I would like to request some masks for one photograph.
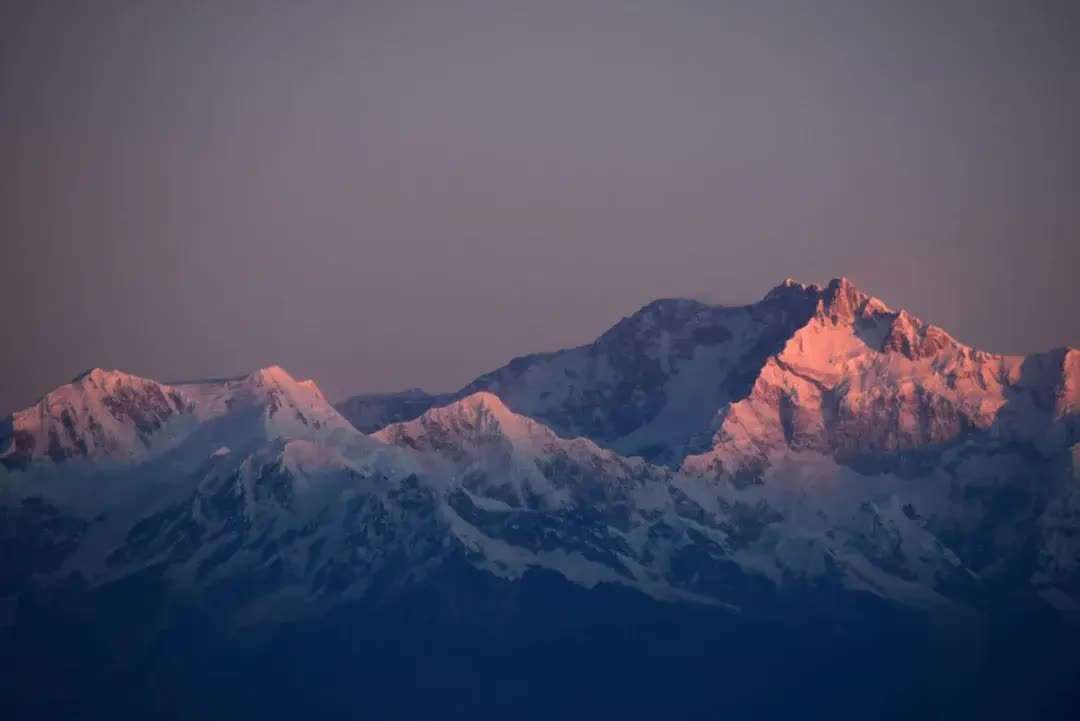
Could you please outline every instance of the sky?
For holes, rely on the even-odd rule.
[[[307,2],[7,1],[0,10],[0,304],[6,310],[0,350],[0,414],[25,406],[90,366],[116,368],[163,380],[234,375],[274,363],[317,381],[330,398],[414,386],[448,391],[520,354],[582,344],[656,297],[686,296],[724,304],[752,303],[787,276],[819,284],[842,274],[895,307],[904,307],[978,348],[1017,354],[1080,343],[1080,12],[1073,2],[947,2],[624,0]]]

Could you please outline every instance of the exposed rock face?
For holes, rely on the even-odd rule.
[[[902,309],[895,317],[882,347],[881,351],[899,353],[911,360],[932,357],[956,341],[938,327],[922,323]]]
[[[682,468],[689,473],[730,474],[768,464],[772,458],[791,451],[812,450],[849,462],[933,448],[975,437],[1040,443],[1049,449],[1058,448],[1075,436],[1076,393],[1076,350],[1063,350],[1023,357],[990,354],[961,345],[944,332],[902,311],[894,312],[840,278],[825,290],[813,318],[792,335],[781,350],[767,360],[747,397],[718,410],[719,426],[710,451],[685,458]]]
[[[191,401],[174,387],[120,372],[95,368],[84,373],[68,384],[48,394],[35,405],[10,417],[0,431],[0,459],[8,466],[26,465],[36,457],[47,457],[56,462],[72,458],[93,458],[131,455],[150,447],[158,433],[172,420],[193,410]]]

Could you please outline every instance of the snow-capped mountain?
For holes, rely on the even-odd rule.
[[[16,413],[6,420],[0,435],[0,456],[7,465],[25,464],[45,458],[58,462],[73,458],[93,459],[132,456],[150,449],[166,427],[194,411],[192,402],[173,387],[120,372],[95,368],[83,373],[68,384],[49,393],[34,406]]]
[[[625,455],[639,455],[667,464],[677,464],[690,448],[706,448],[716,410],[746,394],[764,363],[812,315],[819,291],[789,281],[770,292],[762,301],[745,307],[710,306],[693,300],[669,299],[654,301],[612,327],[593,343],[576,348],[515,358],[507,366],[481,376],[453,395],[429,395],[418,392],[349,398],[337,407],[362,430],[374,430],[372,419],[391,416],[407,421],[433,406],[480,391],[495,393],[513,411],[540,420],[565,437],[583,436]]]
[[[1003,608],[1067,616],[1080,611],[1080,353],[1068,348],[1019,358],[973,350],[934,327],[837,279],[825,287],[786,281],[753,305],[726,309],[678,299],[652,302],[586,347],[519,358],[450,395],[432,396],[419,391],[356,397],[339,406],[366,434],[330,404],[312,381],[298,381],[276,365],[233,379],[162,383],[117,371],[91,370],[0,423],[0,630],[33,623],[38,602],[114,613],[116,604],[147,605],[138,647],[212,604],[215,629],[229,635],[324,617],[357,602],[369,611],[434,588],[449,600],[469,588],[524,602],[539,576],[599,598],[615,589],[644,599],[760,619],[806,615],[834,619],[865,601],[959,618]],[[468,623],[475,612],[452,604],[454,624]]]
[[[972,349],[940,329],[859,290],[845,277],[822,287],[787,279],[757,303],[741,307],[710,306],[687,299],[656,300],[614,326],[591,344],[563,351],[523,356],[449,394],[428,394],[416,388],[397,394],[354,395],[336,407],[360,429],[370,433],[390,423],[415,418],[429,408],[484,390],[497,394],[511,410],[542,421],[564,437],[583,436],[618,452],[696,471],[717,455],[710,451],[723,442],[734,454],[741,425],[758,423],[756,413],[776,409],[773,419],[745,433],[772,445],[791,420],[794,447],[813,442],[847,456],[880,451],[891,453],[955,439],[973,430],[1060,444],[1076,433],[1080,352],[1066,348],[1025,356],[1005,356]],[[817,415],[818,430],[810,429],[808,415]],[[775,383],[788,384],[782,394],[769,389]],[[760,409],[754,403],[772,392]],[[798,413],[798,421],[787,418],[788,410]],[[816,394],[818,410],[808,408]]]
[[[372,436],[378,440],[418,451],[424,459],[449,469],[448,474],[435,467],[432,474],[446,476],[452,483],[459,479],[465,490],[499,499],[511,507],[558,508],[571,503],[581,504],[619,496],[635,480],[656,475],[657,470],[639,458],[624,458],[584,438],[563,439],[538,421],[511,412],[495,394],[478,392],[443,407],[431,409],[414,421],[392,424]]]
[[[917,604],[959,601],[977,587],[1022,571],[1045,598],[1062,607],[1080,602],[1071,526],[1080,390],[1080,352],[1064,350],[1026,357],[999,356],[967,348],[946,333],[837,279],[824,288],[785,281],[757,304],[728,310],[686,301],[653,302],[584,348],[518,359],[448,398],[406,393],[411,410],[440,400],[445,404],[366,436],[340,416],[311,381],[299,382],[276,366],[234,379],[165,384],[115,371],[92,370],[6,420],[0,453],[10,474],[3,489],[8,499],[36,498],[83,520],[109,511],[109,531],[83,528],[99,556],[82,549],[61,569],[107,580],[180,544],[188,548],[182,566],[222,551],[220,544],[250,544],[261,522],[294,529],[319,522],[341,531],[325,489],[348,495],[370,480],[384,492],[407,480],[426,495],[433,532],[479,567],[511,579],[531,568],[548,568],[589,586],[604,578],[661,597],[686,596],[738,606],[745,602],[737,584],[712,588],[700,582],[707,564],[719,564],[781,590],[787,585],[831,583]],[[149,516],[166,513],[198,536],[151,541],[135,530]],[[233,493],[243,535],[214,531],[210,499]],[[94,476],[110,491],[88,498],[63,480],[77,474]],[[617,453],[648,439],[662,465]],[[293,573],[307,584],[320,567],[308,546],[305,570]],[[333,549],[342,536],[310,531],[323,549]],[[679,559],[690,552],[700,567],[687,577]],[[1013,499],[1003,521],[999,507],[1005,495]]]
[[[940,329],[903,311],[893,312],[882,302],[858,290],[847,279],[838,279],[821,292],[813,316],[764,364],[747,396],[718,410],[718,428],[711,451],[684,459],[683,469],[697,474],[706,470],[736,472],[766,464],[770,456],[795,449],[823,452],[847,463],[900,462],[903,454],[979,437],[1005,441],[1027,441],[1051,453],[1076,442],[1080,409],[1080,352],[1069,348],[1028,356],[1002,356],[968,348]]]
[[[277,365],[238,378],[167,384],[118,371],[93,368],[43,397],[37,404],[8,417],[0,428],[0,462],[9,467],[25,467],[40,461],[143,461],[181,445],[195,433],[205,435],[207,426],[227,415],[244,416],[249,422],[244,425],[256,441],[277,437],[314,438],[352,427],[329,404],[313,381],[297,381]]]
[[[749,490],[706,483],[634,457],[624,458],[584,438],[564,439],[534,420],[512,413],[493,393],[479,392],[406,423],[393,424],[374,435],[377,439],[416,451],[428,466],[428,475],[448,481],[447,503],[451,530],[492,573],[517,576],[530,567],[554,568],[570,579],[584,581],[583,568],[593,578],[628,584],[660,598],[681,598],[739,606],[765,603],[760,586],[839,584],[887,597],[922,604],[945,603],[952,590],[967,590],[975,580],[959,559],[905,512],[889,482],[872,482],[832,465],[833,482],[819,488],[816,497],[786,482]]]

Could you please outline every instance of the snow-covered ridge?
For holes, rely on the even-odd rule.
[[[1024,356],[1009,356],[978,351],[958,342],[946,332],[903,311],[892,311],[882,302],[857,290],[847,279],[837,279],[822,294],[813,317],[790,337],[779,352],[767,359],[747,396],[717,411],[717,429],[710,451],[688,456],[681,467],[689,473],[730,474],[749,468],[759,470],[779,454],[812,449],[845,460],[865,454],[896,453],[958,441],[978,433],[1053,448],[1076,441],[1080,355],[1074,348]]]
[[[57,463],[73,458],[127,457],[149,450],[160,432],[180,417],[193,414],[195,409],[193,402],[177,388],[119,371],[93,368],[46,395],[34,406],[15,413],[5,422],[6,428],[0,432],[0,457],[9,463],[18,464],[46,458]]]
[[[445,406],[429,410],[418,419],[391,425],[372,435],[375,440],[419,452],[427,465],[430,473],[463,484],[467,489],[480,495],[496,498],[513,506],[531,505],[552,508],[571,502],[582,489],[574,483],[590,473],[601,483],[611,484],[603,491],[608,492],[638,476],[664,474],[638,458],[625,458],[601,448],[587,438],[563,439],[546,426],[530,418],[514,413],[493,393],[477,392]]]
[[[0,458],[8,467],[22,467],[35,462],[59,463],[76,460],[138,461],[175,447],[206,423],[234,414],[256,411],[265,437],[306,437],[339,429],[351,431],[351,426],[330,406],[314,381],[297,381],[279,366],[270,366],[238,378],[216,381],[167,384],[115,370],[93,368],[44,396],[37,404],[12,415],[0,427]]]
[[[614,325],[593,343],[561,351],[518,357],[502,368],[483,375],[450,396],[427,396],[429,405],[438,405],[482,391],[494,393],[514,412],[540,420],[564,437],[586,437],[623,455],[639,455],[674,466],[690,449],[707,444],[713,418],[720,406],[745,395],[767,355],[779,349],[785,339],[812,316],[822,289],[790,282],[775,289],[758,303],[737,307],[716,306],[689,299],[663,299],[652,302]],[[356,397],[338,406],[361,426],[376,417],[424,412],[422,402]]]
[[[512,413],[494,393],[480,391],[445,406],[429,410],[416,420],[391,425],[373,435],[386,443],[401,439],[411,439],[420,443],[436,431],[444,431],[463,440],[473,440],[480,442],[496,437],[504,437],[518,443],[549,442],[558,438],[548,428],[529,418]]]
[[[512,416],[534,418],[563,438],[585,438],[625,456],[638,455],[695,473],[758,466],[772,453],[812,448],[844,458],[867,452],[895,452],[951,441],[976,431],[1063,444],[1073,437],[1080,394],[1080,363],[1075,348],[1027,356],[1003,356],[970,349],[941,329],[862,291],[844,277],[821,287],[787,279],[752,305],[728,308],[684,299],[658,299],[616,324],[591,344],[559,352],[526,356],[481,377],[454,394],[435,396],[416,391],[353,398],[340,405],[370,432],[390,421],[412,420],[431,407],[490,394]],[[267,437],[299,437],[350,428],[312,381],[298,381],[277,365],[234,378],[163,383],[117,371],[92,369],[0,423],[0,456],[9,467],[46,459],[56,462],[80,458],[134,459],[168,448],[196,426],[245,408],[259,406]]]
[[[496,394],[512,411],[541,421],[563,437],[586,437],[623,455],[640,455],[676,468],[688,457],[706,455],[727,436],[754,435],[754,444],[776,447],[784,428],[819,447],[896,450],[952,439],[974,429],[1031,434],[1068,416],[1069,394],[1076,394],[1075,350],[1025,356],[1004,356],[971,349],[940,329],[863,291],[843,276],[823,286],[786,279],[756,303],[739,307],[714,306],[688,299],[658,299],[617,323],[591,344],[565,350],[518,357],[451,394],[429,395],[421,392],[353,397],[337,407],[367,433],[385,424],[413,419],[428,409],[483,390]],[[1057,415],[1031,418],[1028,399],[1051,395],[1062,384]],[[829,425],[811,433],[811,416],[827,414],[816,423]],[[695,459],[688,467],[700,468],[703,459]],[[824,410],[810,408],[824,402]]]
[[[2,475],[0,503],[40,496],[71,515],[89,538],[58,573],[75,569],[105,581],[159,562],[186,585],[279,567],[282,574],[273,590],[307,602],[334,594],[362,593],[380,567],[411,579],[450,557],[511,580],[542,566],[585,586],[621,582],[658,597],[753,604],[758,584],[834,584],[920,605],[955,601],[1018,570],[1030,574],[1030,587],[1059,607],[1080,603],[1080,544],[1076,520],[1080,419],[1080,352],[1069,348],[1023,357],[984,353],[838,279],[824,287],[787,280],[754,305],[728,309],[675,298],[652,302],[585,347],[521,358],[447,397],[414,392],[380,396],[371,419],[416,411],[366,437],[330,406],[317,386],[273,366],[231,379],[162,383],[115,371],[91,370],[0,426],[0,461],[14,473]],[[90,468],[107,487],[69,482],[79,468]],[[648,449],[660,463],[637,456]],[[75,502],[67,493],[88,488]]]

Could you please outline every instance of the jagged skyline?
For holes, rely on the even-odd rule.
[[[583,644],[601,657],[595,669],[634,653],[630,667],[688,657],[708,671],[701,684],[644,683],[676,717],[684,707],[755,709],[747,718],[805,716],[806,642],[823,631],[822,646],[862,670],[870,658],[888,661],[859,685],[840,663],[825,663],[828,696],[849,699],[855,686],[869,694],[855,715],[824,713],[831,718],[889,717],[877,711],[937,694],[960,707],[998,712],[1008,700],[1066,719],[1077,673],[1075,613],[1079,607],[1080,349],[1005,357],[971,348],[930,323],[889,305],[842,278],[823,286],[784,282],[751,307],[721,308],[685,300],[659,300],[622,320],[586,347],[519,358],[443,399],[411,395],[369,436],[327,400],[315,384],[272,365],[239,377],[170,385],[118,371],[90,370],[22,413],[0,420],[0,528],[11,552],[2,570],[8,610],[0,625],[10,642],[16,703],[37,709],[56,707],[56,686],[94,689],[79,709],[120,706],[165,688],[212,688],[223,658],[233,678],[251,678],[243,707],[305,706],[323,691],[324,676],[309,670],[329,655],[350,677],[342,708],[446,704],[444,696],[395,692],[398,673],[368,687],[366,668],[385,668],[386,646],[370,653],[363,628],[374,618],[393,648],[420,622],[423,645],[411,658],[428,658],[443,634],[478,641],[484,658],[489,622],[497,639],[523,628],[543,648],[562,637],[543,625],[549,608],[562,620],[583,619]],[[690,647],[637,643],[646,624],[617,620],[628,602],[678,611],[673,639],[690,639]],[[258,662],[265,657],[301,663],[304,681],[279,699]],[[558,674],[580,648],[529,674],[529,694],[563,703]],[[37,649],[58,630],[63,658],[125,658],[140,669],[133,679],[100,662],[65,667]],[[359,629],[296,646],[280,640],[338,620],[362,619]],[[716,671],[716,658],[765,680],[769,693],[731,698],[743,680]],[[636,640],[628,652],[595,637],[590,617]],[[169,693],[192,708],[215,708],[214,696]],[[700,636],[715,621],[727,627],[713,652]],[[777,695],[774,677],[800,679],[799,691]],[[253,644],[254,665],[220,649]],[[1004,637],[984,631],[1002,619],[1019,624]],[[404,685],[431,684],[410,661]],[[747,665],[747,649],[765,645],[766,661]],[[775,696],[783,700],[784,713],[755,712]],[[468,686],[488,690],[494,676],[482,672]],[[628,676],[620,670],[613,698],[624,698]],[[59,681],[44,688],[28,680],[42,672]],[[70,616],[95,631],[72,635]],[[470,666],[455,643],[451,666]],[[437,613],[410,611],[416,597]],[[355,660],[339,662],[338,638]],[[594,669],[588,669],[589,696],[596,697]],[[644,679],[666,678],[647,665]]]
[[[332,407],[314,381],[297,379],[277,365],[232,378],[172,384],[96,368],[51,392],[40,404],[0,421],[3,502],[28,494],[78,510],[78,514],[108,519],[155,483],[199,486],[188,510],[162,512],[191,514],[160,536],[161,547],[148,546],[141,530],[162,525],[128,519],[92,532],[120,539],[128,528],[126,546],[79,569],[103,583],[117,572],[117,566],[165,552],[182,564],[201,542],[220,543],[224,533],[251,534],[251,523],[299,522],[331,533],[308,552],[317,561],[324,543],[335,542],[325,519],[331,511],[356,508],[350,499],[359,492],[390,482],[389,502],[404,495],[408,522],[432,522],[471,551],[472,560],[496,576],[512,580],[539,565],[588,588],[598,582],[628,584],[661,601],[713,601],[737,606],[746,602],[726,583],[711,588],[679,572],[679,554],[687,550],[671,528],[689,525],[685,538],[701,543],[703,529],[712,529],[712,555],[719,552],[752,576],[763,576],[783,587],[793,577],[822,579],[844,569],[846,587],[926,608],[946,608],[972,590],[971,582],[996,573],[980,550],[979,524],[1000,522],[993,514],[957,533],[994,476],[1011,489],[988,507],[1019,513],[1012,526],[1035,529],[1021,544],[998,542],[1002,553],[1031,558],[1031,548],[1040,550],[1025,588],[1059,611],[1076,608],[1073,510],[1080,447],[1080,349],[1001,357],[969,347],[924,320],[895,309],[841,277],[823,287],[786,280],[751,307],[718,308],[686,300],[658,300],[580,348],[519,358],[450,395],[399,408],[372,433],[350,419],[355,407]],[[338,590],[366,580],[334,563],[310,579],[316,585]],[[243,498],[243,510],[210,536],[196,529]],[[229,543],[200,563],[196,578],[240,547]],[[345,536],[342,552],[354,563],[356,536]],[[428,502],[446,503],[434,516],[416,510]],[[386,529],[385,506],[367,527]],[[376,554],[387,554],[387,537],[377,532]],[[407,543],[414,548],[447,548],[446,542]],[[582,535],[603,512],[604,523]]]
[[[0,462],[13,462],[43,454],[55,459],[136,451],[135,438],[150,449],[149,437],[174,415],[218,413],[232,404],[221,399],[241,388],[246,392],[284,382],[321,406],[333,406],[332,417],[313,419],[315,429],[329,431],[344,425],[376,438],[392,424],[416,419],[430,409],[491,392],[527,416],[542,420],[566,438],[588,437],[615,451],[665,465],[710,468],[715,460],[706,452],[712,432],[735,441],[729,452],[751,464],[756,440],[746,446],[747,435],[784,436],[787,442],[846,453],[877,444],[890,451],[962,435],[973,429],[1016,432],[1018,406],[1070,408],[1075,394],[1080,349],[1064,345],[1025,355],[998,355],[961,343],[944,329],[864,291],[844,276],[823,285],[800,283],[789,276],[757,302],[743,306],[710,305],[687,299],[657,299],[613,325],[589,343],[561,350],[522,355],[450,393],[431,394],[414,387],[395,393],[361,393],[332,404],[314,379],[299,381],[276,363],[230,378],[149,379],[118,369],[90,368],[8,418],[14,423],[0,424]],[[897,426],[898,417],[863,419],[879,426],[876,439],[854,437],[829,404],[849,401],[856,417],[867,398],[915,415],[943,413],[944,420],[930,428]],[[798,434],[794,417],[763,420],[760,406],[771,407],[788,395],[810,405],[820,419]],[[80,408],[87,388],[142,387],[150,396],[129,409],[127,393]],[[1005,401],[1007,394],[1034,384],[1046,387],[1025,401]],[[126,414],[136,421],[131,428],[120,422],[122,442],[110,437],[110,428]],[[80,429],[80,418],[97,414],[105,418]],[[1047,393],[1061,395],[1060,403],[1041,397]],[[309,421],[301,412],[296,418],[306,427]],[[928,384],[912,395],[915,382]]]
[[[943,344],[957,344],[957,340],[942,327],[911,314],[907,308],[892,308],[879,297],[865,291],[846,276],[839,276],[824,284],[802,282],[789,275],[755,302],[736,305],[712,304],[692,298],[657,298],[628,314],[583,343],[561,348],[550,348],[524,352],[506,359],[507,364],[490,371],[476,374],[456,392],[437,391],[433,393],[407,381],[388,391],[353,390],[336,397],[325,394],[314,378],[307,380],[320,396],[327,398],[361,431],[370,432],[362,418],[373,400],[377,409],[385,399],[395,407],[404,402],[406,407],[426,408],[499,383],[501,375],[537,358],[555,357],[590,350],[625,327],[633,327],[653,314],[682,316],[683,323],[689,314],[705,314],[711,323],[715,314],[726,316],[749,311],[752,317],[758,309],[768,308],[771,301],[780,303],[782,313],[795,314],[783,322],[791,333],[808,320],[815,303],[824,304],[834,313],[837,302],[841,307],[841,314],[874,313],[890,320],[888,334],[880,339],[884,347],[908,355],[920,353],[919,348],[911,345],[930,343],[935,350]],[[269,371],[289,374],[279,364],[273,363],[226,376],[199,376],[190,373],[154,380],[173,386],[196,384],[238,382]],[[998,354],[966,345],[973,352],[1017,359],[1049,352],[1076,350],[1076,345],[1060,343],[1024,354]],[[73,384],[90,374],[117,372],[125,376],[133,372],[131,368],[94,366],[82,371],[71,380]],[[770,354],[780,352],[782,347],[761,346],[761,363]],[[397,419],[383,418],[378,410],[372,420],[382,418],[370,431]],[[58,378],[47,389],[47,393],[67,386]],[[30,411],[30,404],[2,412]],[[700,402],[712,402],[717,400],[702,394]],[[794,301],[797,309],[785,306]],[[418,410],[410,418],[422,412]]]
[[[93,5],[6,2],[0,16],[0,151],[6,182],[0,197],[0,304],[7,310],[0,366],[0,410],[16,409],[89,366],[122,367],[151,377],[216,376],[277,363],[321,382],[330,397],[418,385],[433,391],[448,390],[516,355],[581,344],[655,297],[689,297],[729,304],[753,302],[785,275],[816,283],[841,274],[982,349],[1018,354],[1080,340],[1075,270],[1080,264],[1077,11],[1068,3],[981,2],[975,5],[757,2],[750,3],[494,2],[259,3],[259,13],[247,5],[102,2]]]

